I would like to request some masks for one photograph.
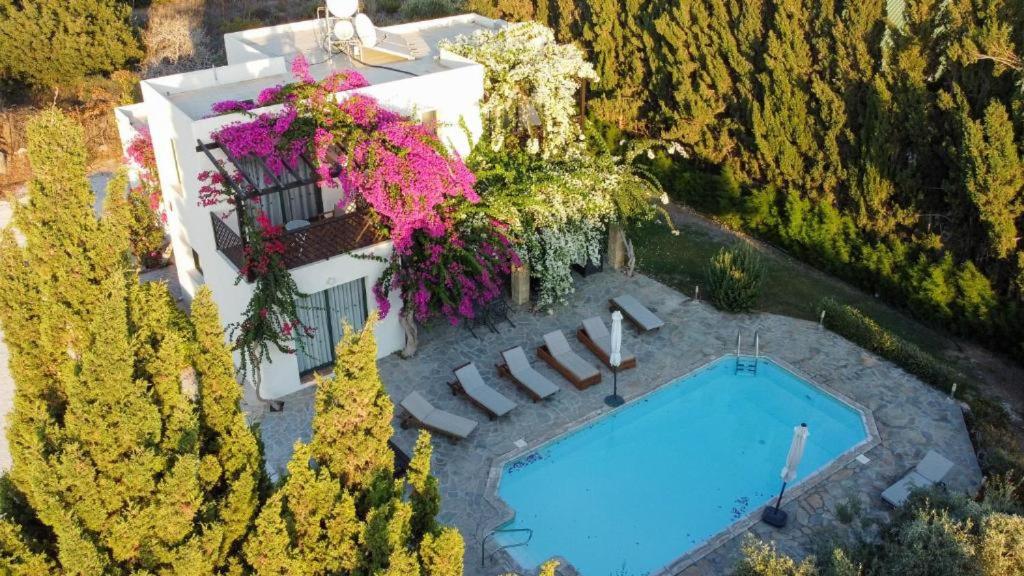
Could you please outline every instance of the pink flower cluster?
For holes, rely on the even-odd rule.
[[[259,242],[254,243],[250,242],[243,250],[243,264],[239,274],[246,277],[253,278],[267,275],[271,268],[275,256],[283,256],[285,249],[284,243],[281,239],[283,232],[282,227],[274,225],[267,214],[261,211],[255,220],[258,227]]]
[[[162,223],[167,223],[167,215],[162,208],[162,195],[157,171],[155,153],[153,146],[152,137],[148,127],[142,127],[129,142],[125,150],[125,155],[128,161],[135,166],[140,184],[131,191],[145,196],[150,208],[158,217]]]
[[[447,230],[443,206],[446,201],[461,198],[475,204],[480,200],[474,189],[476,178],[460,159],[442,152],[436,137],[420,124],[410,122],[389,111],[382,109],[374,99],[363,96],[356,96],[345,101],[341,108],[356,125],[366,130],[368,137],[357,142],[341,171],[341,183],[346,190],[354,190],[387,222],[396,251],[404,254],[411,248],[413,235],[418,231],[424,231],[434,238],[441,238]]]
[[[436,315],[443,316],[453,325],[465,319],[475,318],[482,306],[502,296],[503,282],[513,267],[521,265],[521,261],[503,232],[503,226],[493,221],[489,226],[460,231],[449,225],[446,236],[437,240],[418,232],[413,250],[394,260],[382,282],[374,286],[374,294],[381,313],[386,314],[390,306],[387,296],[391,289],[397,288],[402,292],[404,304],[417,321],[423,322]]]
[[[502,279],[519,260],[504,234],[496,226],[484,231],[459,231],[450,214],[454,202],[478,203],[480,199],[474,189],[476,178],[459,157],[448,152],[434,133],[422,125],[385,108],[373,98],[356,93],[338,102],[336,94],[368,85],[364,77],[352,71],[333,74],[316,83],[305,60],[300,55],[292,64],[292,72],[298,82],[262,91],[256,105],[284,104],[280,112],[258,114],[248,121],[232,123],[215,132],[212,137],[235,158],[258,157],[278,176],[288,167],[295,168],[301,154],[308,151],[322,184],[344,189],[343,205],[358,200],[372,209],[389,232],[395,249],[388,275],[373,289],[383,316],[389,311],[387,296],[392,288],[398,288],[420,322],[440,313],[454,323],[475,316],[478,306],[500,296]],[[226,183],[218,172],[199,175],[205,183],[200,201],[211,204],[224,200]],[[234,110],[237,103],[224,103],[216,109]],[[261,260],[254,253],[252,268],[258,272]]]

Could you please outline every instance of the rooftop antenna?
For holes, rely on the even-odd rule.
[[[379,52],[388,53],[401,59],[414,60],[430,51],[421,38],[418,46],[412,46],[407,38],[398,35],[399,40],[405,40],[409,53],[397,52],[391,47],[387,47],[390,35],[376,27],[370,18],[364,13],[359,11],[359,0],[324,0],[324,5],[317,7],[317,25],[316,29],[318,43],[329,59],[337,54],[347,54],[352,61],[368,66],[388,69],[412,76],[417,75],[410,72],[369,63],[363,61],[363,50],[376,48]]]
[[[353,21],[359,9],[359,0],[325,0],[325,4],[317,8],[317,25],[318,38],[322,48],[329,56],[348,51],[356,42],[356,28]]]
[[[361,45],[372,48],[377,45],[379,39],[375,28],[370,18],[365,13],[359,13],[354,16],[353,22],[356,34],[359,40]]]

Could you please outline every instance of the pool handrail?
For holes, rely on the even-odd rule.
[[[511,548],[519,547],[528,545],[532,539],[534,532],[532,528],[497,528],[486,535],[481,542],[481,567],[485,564],[487,556],[485,547],[488,540],[498,534],[507,533],[520,533],[525,532],[528,534],[525,541],[502,546],[492,551],[491,556],[501,551]]]

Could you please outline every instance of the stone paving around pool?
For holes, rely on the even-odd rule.
[[[936,449],[957,465],[945,481],[951,490],[975,491],[982,477],[958,404],[904,371],[811,322],[767,314],[730,315],[719,312],[707,303],[694,301],[647,277],[606,272],[579,279],[570,303],[550,315],[518,310],[511,317],[516,327],[501,323],[499,335],[479,328],[479,340],[464,329],[439,324],[420,331],[421,350],[416,358],[406,361],[393,354],[379,362],[384,385],[396,403],[415,389],[439,408],[477,420],[481,424],[470,438],[456,444],[435,435],[433,471],[440,481],[443,499],[440,521],[459,527],[466,541],[465,573],[472,576],[520,571],[506,554],[500,551],[481,564],[481,541],[509,513],[494,497],[488,478],[522,439],[532,447],[566,429],[605,413],[603,399],[611,390],[611,372],[602,367],[603,383],[580,392],[536,357],[535,350],[548,330],[562,329],[579,355],[600,364],[574,337],[582,318],[599,315],[609,322],[608,299],[623,293],[631,293],[667,322],[657,333],[638,335],[627,323],[622,346],[637,355],[639,367],[619,374],[619,391],[628,401],[661,386],[722,355],[735,352],[737,333],[741,333],[750,353],[755,332],[760,334],[761,353],[785,362],[815,382],[832,389],[870,411],[877,427],[878,442],[863,454],[869,462],[852,461],[839,467],[822,481],[784,501],[791,523],[780,531],[755,522],[695,562],[689,561],[667,572],[691,575],[727,574],[735,564],[745,533],[775,541],[781,551],[799,558],[811,553],[820,538],[856,528],[842,524],[853,501],[859,501],[859,518],[884,519],[889,510],[879,493],[915,465],[928,449]],[[268,469],[276,478],[284,469],[296,439],[309,440],[313,392],[310,388],[287,397],[283,412],[266,413],[260,421]],[[487,383],[521,405],[500,420],[493,421],[464,399],[452,396],[446,383],[452,376],[452,369],[471,360],[476,363]],[[499,377],[494,367],[500,360],[500,350],[522,345],[538,370],[562,388],[546,402],[534,403],[510,381]],[[399,428],[396,418],[396,443],[410,453],[418,431]],[[681,538],[680,555],[686,550]]]

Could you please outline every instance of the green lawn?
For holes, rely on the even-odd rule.
[[[830,296],[838,301],[859,308],[887,329],[929,351],[940,354],[955,346],[950,339],[869,295],[845,283],[772,251],[761,251],[768,272],[760,308],[765,311],[815,321],[819,319],[820,309],[818,305],[822,298]],[[680,235],[672,236],[663,225],[648,225],[632,234],[638,270],[692,296],[696,285],[701,285],[701,298],[705,300],[705,271],[708,261],[723,246],[743,241],[739,237],[716,230],[712,231],[703,225],[682,223],[678,224]]]

